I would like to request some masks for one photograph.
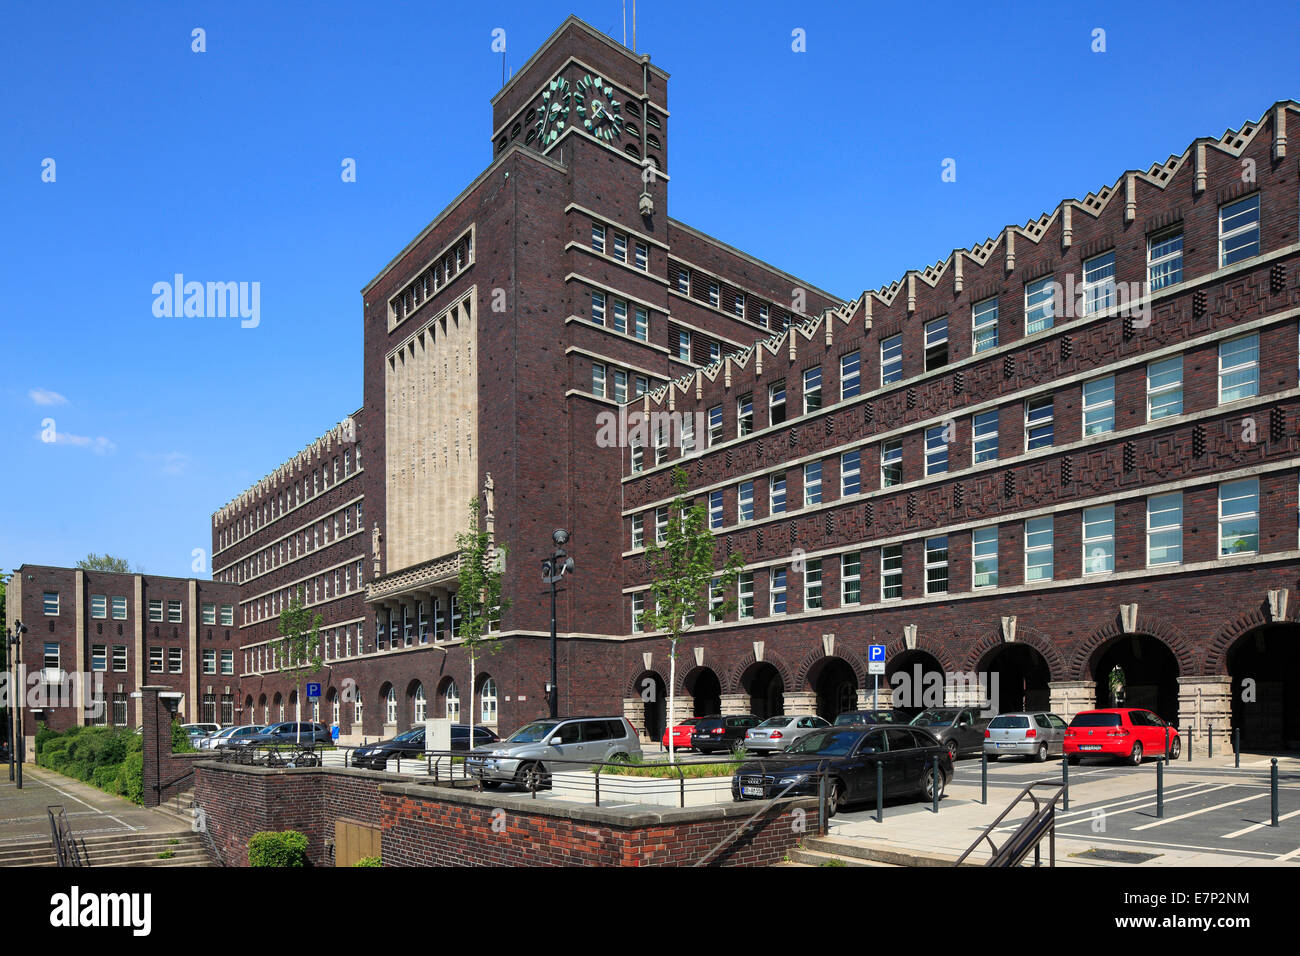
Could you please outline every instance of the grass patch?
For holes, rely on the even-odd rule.
[[[175,855],[175,851],[171,850],[167,850],[158,854],[158,859],[172,859]]]
[[[678,779],[682,777],[689,779],[728,777],[732,776],[742,763],[742,759],[732,759],[722,763],[701,764],[697,763],[681,763],[674,765],[663,763],[645,763],[642,758],[633,757],[628,763],[605,766],[601,772],[602,777],[611,775],[669,779]]]

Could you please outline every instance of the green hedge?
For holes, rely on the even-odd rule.
[[[83,781],[109,793],[123,796],[137,803],[142,803],[142,740],[140,735],[126,728],[81,726],[57,733],[42,727],[37,736],[37,765]],[[187,735],[180,731],[185,740],[185,749],[190,751]]]
[[[251,838],[248,845],[249,865],[253,867],[305,867],[307,863],[307,837],[299,831],[288,830],[280,832],[268,831],[259,832]]]
[[[369,856],[358,859],[353,865],[355,867],[382,867],[382,862],[380,856]]]

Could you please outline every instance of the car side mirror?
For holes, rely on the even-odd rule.
[[[860,754],[874,754],[879,752],[877,748],[869,746],[864,747],[860,750]]]
[[[550,739],[549,744],[551,746],[558,746],[562,744],[562,737],[557,736]]]

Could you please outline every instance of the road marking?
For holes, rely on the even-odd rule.
[[[1159,820],[1133,828],[1131,832],[1135,832],[1178,821],[1194,816],[1246,802],[1262,798],[1266,794],[1260,793],[1235,800],[1203,808],[1199,810],[1176,816]]]
[[[1115,843],[1148,847],[1158,847],[1170,849],[1192,850],[1223,855],[1254,858],[1272,861],[1276,861],[1274,855],[1267,851],[1240,850],[1228,847],[1214,847],[1157,842],[1148,840],[1137,840],[1108,836],[1103,834],[1078,835],[1058,835],[1058,855],[1061,851],[1062,842],[1081,843],[1085,845],[1089,843]]]
[[[87,807],[96,814],[101,814],[104,812],[81,799],[54,786],[47,781],[33,775],[33,778],[43,785],[56,792]]]
[[[1254,831],[1261,828],[1271,826],[1271,823],[1257,823],[1225,835],[1222,839],[1231,839]],[[1279,816],[1279,822],[1300,815],[1300,809],[1286,814]]]
[[[1156,805],[1154,801],[1143,804],[1136,801],[1149,800],[1150,794],[1141,794],[1124,798],[1111,803],[1085,807],[1081,809],[1057,814],[1056,819],[1058,826],[1090,821],[1098,810],[1117,813],[1133,811]],[[1185,789],[1170,791],[1166,796],[1166,802],[1187,797],[1199,796],[1223,788],[1227,785],[1200,789],[1201,784],[1188,784]],[[1015,830],[1024,822],[1022,820],[999,827],[999,832]],[[1136,802],[1135,806],[1124,806]]]
[[[1274,858],[1274,862],[1285,862],[1300,856],[1300,847],[1288,853]]]

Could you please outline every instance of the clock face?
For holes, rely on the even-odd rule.
[[[621,113],[621,105],[615,98],[615,90],[609,86],[598,76],[584,75],[573,96],[577,114],[584,128],[598,139],[609,142],[621,137],[624,123]]]
[[[567,126],[573,95],[567,79],[561,76],[553,79],[542,93],[535,124],[538,135],[538,146],[544,149],[556,141]]]

